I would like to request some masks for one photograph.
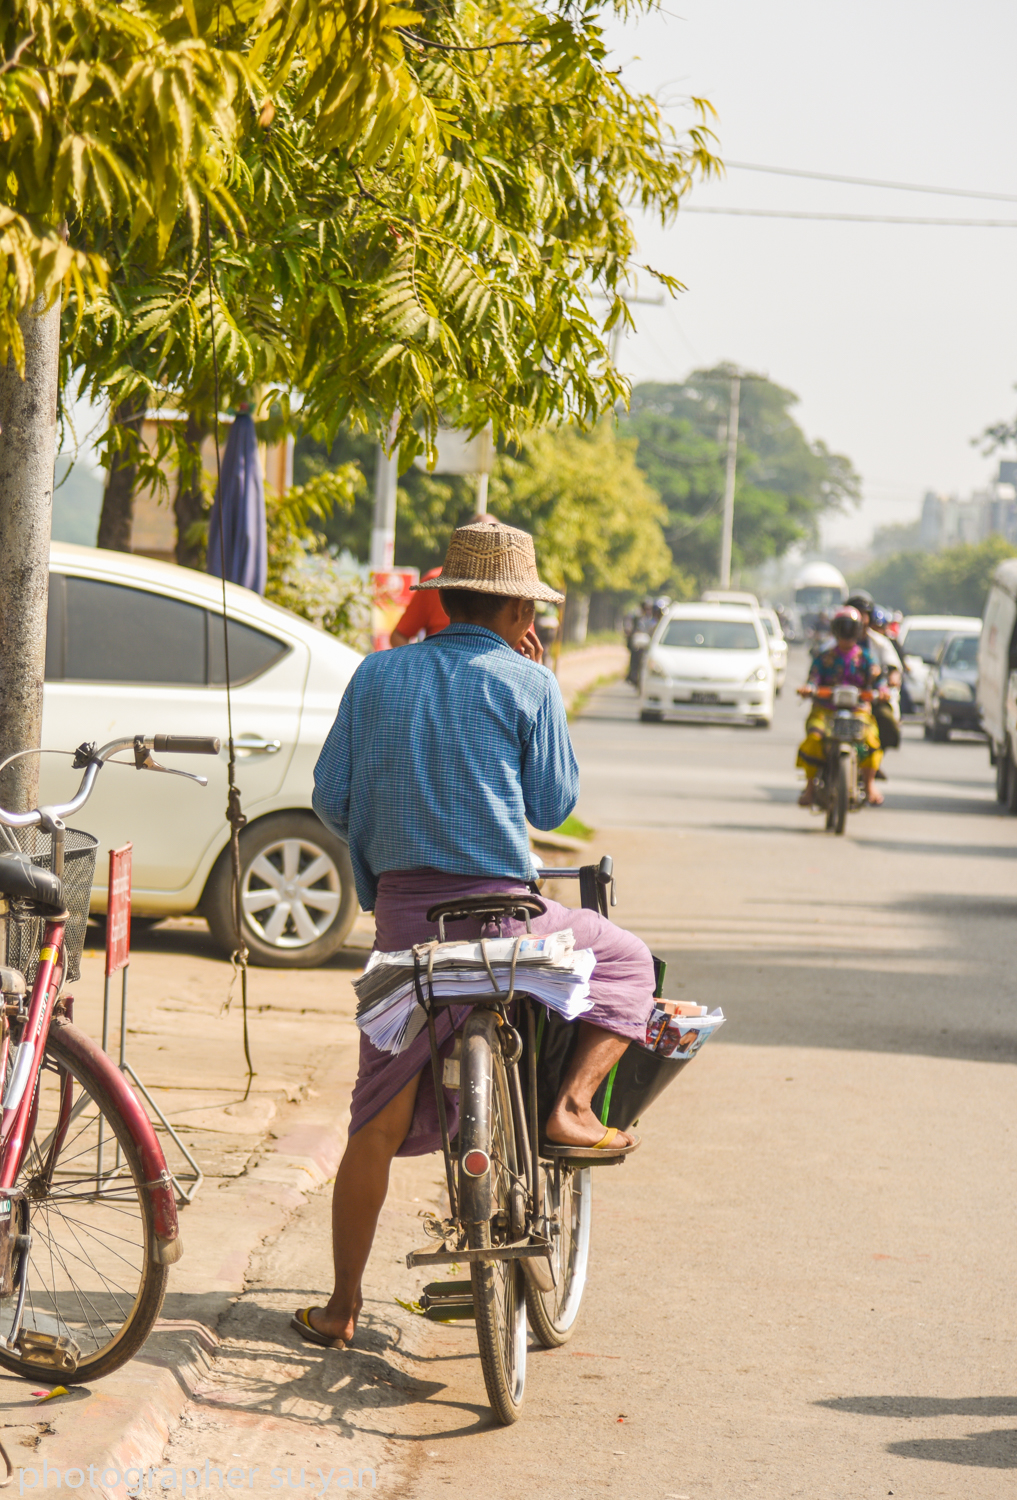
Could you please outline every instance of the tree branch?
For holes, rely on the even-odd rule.
[[[37,34],[33,31],[18,43],[10,57],[0,65],[0,75],[4,74],[17,65],[23,52],[33,43]]]
[[[509,40],[486,44],[470,45],[441,43],[424,37],[405,28],[397,27],[396,29],[402,36],[419,45],[447,53],[458,52],[470,53],[494,50],[501,47],[524,46],[537,45],[536,39],[527,38],[515,40]]]

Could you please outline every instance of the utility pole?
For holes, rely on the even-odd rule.
[[[49,563],[55,459],[60,327],[60,300],[46,311],[41,297],[19,319],[25,347],[25,379],[19,377],[12,357],[0,372],[0,762],[19,751],[36,748],[41,744],[46,645]],[[15,761],[0,774],[0,803],[15,811],[27,811],[38,804],[39,758],[31,754]]]
[[[382,445],[378,444],[373,519],[370,550],[370,568],[372,572],[389,571],[393,568],[399,464],[399,445],[394,445],[387,456]]]
[[[730,380],[730,400],[728,426],[728,442],[722,528],[719,587],[723,590],[730,589],[733,533],[734,503],[737,457],[741,377],[736,375]]]

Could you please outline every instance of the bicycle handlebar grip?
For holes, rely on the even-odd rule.
[[[175,735],[155,735],[152,748],[158,753],[202,754],[217,755],[222,747],[219,737],[198,737]]]

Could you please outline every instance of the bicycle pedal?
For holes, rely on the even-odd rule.
[[[471,1281],[434,1282],[427,1285],[420,1294],[419,1301],[425,1317],[432,1321],[469,1320],[475,1318],[475,1311]]]
[[[81,1349],[71,1337],[57,1336],[23,1328],[19,1333],[15,1342],[17,1350],[27,1362],[66,1373],[74,1373],[79,1365]]]

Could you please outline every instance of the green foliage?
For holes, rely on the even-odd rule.
[[[637,461],[667,508],[665,535],[678,570],[673,587],[680,592],[691,576],[698,589],[715,582],[719,563],[731,366],[695,372],[682,385],[642,384],[633,389],[629,418],[623,420],[623,429],[638,438]],[[733,560],[735,568],[753,566],[784,553],[796,542],[813,538],[820,514],[858,501],[861,483],[848,458],[830,452],[822,441],[809,441],[790,412],[799,398],[763,377],[746,376],[741,383],[738,464],[735,497]]]
[[[703,102],[694,101],[700,120],[683,140],[673,135],[652,98],[631,94],[608,63],[596,4],[495,2],[403,19],[396,41],[390,29],[376,47],[401,49],[400,75],[377,74],[391,125],[379,134],[373,117],[336,149],[331,93],[313,94],[313,61],[287,40],[286,64],[263,60],[256,26],[281,5],[233,6],[223,41],[253,44],[244,61],[252,79],[261,65],[274,92],[268,108],[239,108],[221,195],[230,209],[212,207],[213,309],[192,215],[180,211],[167,249],[116,214],[80,226],[111,267],[107,285],[68,313],[67,372],[77,366],[91,395],[108,397],[114,412],[132,397],[208,419],[213,392],[212,316],[224,406],[256,390],[261,413],[275,402],[292,430],[305,429],[328,447],[342,426],[399,440],[407,460],[435,434],[439,416],[475,428],[491,418],[503,436],[566,417],[590,425],[627,390],[609,359],[603,333],[628,314],[618,295],[633,265],[635,242],[627,208],[634,203],[668,218],[696,173],[713,171]],[[594,284],[611,299],[601,327],[590,302]],[[320,14],[346,15],[341,5],[307,2]],[[121,431],[109,432],[107,450],[131,439]]]
[[[363,473],[354,462],[320,472],[281,496],[270,493],[266,496],[268,555],[266,597],[363,652],[370,648],[370,589],[360,574],[341,573],[327,550],[327,539],[321,527],[338,513],[350,510],[364,486]]]
[[[981,616],[995,568],[1003,559],[1017,555],[1017,549],[1001,536],[994,535],[977,544],[963,544],[934,553],[913,551],[897,553],[867,570],[860,581],[884,607],[902,610],[905,614],[923,613]]]
[[[8,0],[0,16],[0,241],[0,359],[24,359],[16,318],[39,295],[49,302],[66,282],[80,312],[130,250],[150,269],[163,264],[183,222],[192,246],[198,242],[202,201],[208,203],[233,244],[242,242],[246,222],[234,199],[238,134],[268,128],[283,93],[293,120],[308,122],[309,138],[320,152],[356,150],[365,166],[381,162],[396,151],[414,165],[449,141],[450,121],[422,89],[407,63],[402,30],[419,16],[382,0],[34,0]],[[102,226],[115,231],[114,241],[95,254],[94,238]]]
[[[602,590],[641,591],[667,577],[672,562],[660,527],[666,516],[657,496],[636,465],[634,440],[619,438],[613,418],[607,417],[588,435],[569,428],[539,432],[526,439],[516,456],[502,455],[490,486],[490,506],[498,518],[533,533],[541,573],[554,588],[573,587],[585,595]]]

